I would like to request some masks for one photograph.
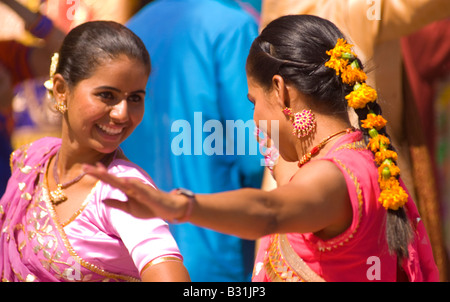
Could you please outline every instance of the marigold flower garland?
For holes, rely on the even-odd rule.
[[[375,114],[368,106],[368,104],[377,100],[377,91],[365,83],[367,76],[362,70],[359,65],[356,54],[352,50],[352,45],[347,43],[344,39],[338,39],[336,46],[332,49],[326,52],[331,57],[324,65],[335,70],[337,75],[340,76],[343,82],[353,87],[353,91],[345,97],[349,107],[356,109],[368,108],[369,112],[365,120],[361,120],[361,127],[368,129],[370,140],[366,147],[374,153],[374,160],[378,167],[378,180],[381,190],[379,201],[386,209],[397,210],[402,207],[408,200],[408,195],[399,183],[400,170],[396,164],[398,156],[396,152],[388,149],[390,142],[389,138],[379,133],[386,125],[387,121],[380,115]]]

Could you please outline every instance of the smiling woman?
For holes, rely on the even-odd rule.
[[[143,118],[145,87],[148,76],[147,70],[139,60],[133,58],[129,58],[125,55],[121,55],[116,58],[106,60],[102,67],[95,70],[88,79],[81,80],[72,90],[61,74],[56,74],[53,79],[54,85],[53,89],[56,102],[67,107],[67,117],[64,121],[62,131],[66,134],[77,138],[77,141],[85,141],[85,146],[103,153],[109,153],[115,150],[122,141],[130,135]]]
[[[50,80],[45,84],[55,101],[55,108],[63,115],[61,139],[53,138],[44,138],[16,150],[11,157],[12,176],[0,204],[0,251],[0,272],[2,281],[189,281],[189,276],[182,262],[182,257],[166,223],[160,219],[137,219],[104,203],[105,200],[127,201],[126,197],[119,191],[83,172],[83,164],[103,163],[111,173],[119,177],[131,177],[153,187],[153,182],[141,168],[127,160],[119,146],[133,131],[143,118],[145,89],[150,72],[150,59],[146,48],[135,34],[125,27],[115,22],[97,21],[83,24],[75,28],[67,35],[59,52],[53,57]]]

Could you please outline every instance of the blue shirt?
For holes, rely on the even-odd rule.
[[[122,146],[127,156],[147,171],[161,190],[168,191],[178,187],[186,188],[198,193],[212,193],[248,187],[261,187],[263,168],[254,135],[253,106],[247,99],[247,88],[245,65],[250,46],[258,32],[258,26],[254,19],[233,1],[205,0],[158,0],[147,5],[129,21],[128,25],[144,42],[152,59],[152,70],[146,92],[146,107],[143,121]],[[249,281],[253,265],[253,243],[186,223],[170,227],[184,257],[184,262],[193,281]]]

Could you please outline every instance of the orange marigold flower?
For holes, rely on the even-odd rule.
[[[348,64],[348,60],[341,59],[336,57],[332,56],[329,61],[328,60],[325,64],[325,66],[331,68],[335,70],[337,76],[343,72],[346,68]]]
[[[341,38],[339,38],[334,48],[326,52],[330,57],[332,57],[341,58],[341,57],[343,53],[349,53],[355,56],[355,55],[351,49],[353,45],[347,43],[345,39]]]
[[[353,108],[355,109],[359,109],[364,108],[369,102],[373,102],[378,98],[376,90],[369,86],[365,83],[362,83],[357,90],[353,91],[344,98],[346,98],[348,102],[348,106]]]
[[[390,164],[382,164],[382,165],[378,167],[378,171],[379,175],[378,180],[381,189],[384,189],[392,187],[392,182],[397,181],[397,176],[399,176],[400,172],[400,168],[394,164],[388,165]],[[385,168],[388,172],[388,175],[385,175]]]
[[[378,178],[380,189],[383,190],[387,190],[395,186],[398,181],[398,179],[392,176],[387,179],[382,178],[384,177],[380,177]]]
[[[381,145],[388,146],[390,143],[390,139],[383,135],[378,134],[380,135],[374,136],[376,137],[371,138],[367,146],[371,151],[375,153],[376,152],[379,150],[381,150]]]
[[[348,58],[343,58],[343,54],[347,54],[351,57],[355,57],[356,59],[356,55],[351,49],[353,45],[347,43],[344,39],[340,38],[337,42],[334,48],[325,52],[330,56],[330,60],[325,63],[325,67],[326,66],[335,70],[336,70],[336,75],[343,74],[346,69],[347,69],[349,62]]]
[[[397,161],[398,157],[398,154],[394,151],[381,149],[381,150],[375,153],[375,160],[378,166],[381,166],[383,162],[387,159],[390,159],[394,161]]]
[[[368,114],[366,119],[365,120],[361,120],[362,125],[360,125],[364,128],[368,129],[375,128],[376,130],[380,130],[386,126],[387,122],[388,121],[381,116],[382,115]]]
[[[353,85],[359,82],[360,83],[366,81],[367,77],[366,73],[360,69],[352,67],[353,66],[348,65],[342,72],[341,77],[343,82],[349,85]]]
[[[405,190],[401,187],[397,179],[396,183],[395,181],[390,188],[382,190],[379,197],[379,201],[386,209],[397,210],[401,207],[405,206],[404,205],[408,200],[408,195]]]

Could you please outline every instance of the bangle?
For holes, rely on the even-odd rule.
[[[188,204],[185,212],[183,216],[172,221],[174,223],[182,223],[187,221],[190,217],[191,216],[194,205],[195,199],[195,194],[191,191],[186,189],[180,188],[179,188],[175,190],[176,195],[177,194],[182,195],[188,197]]]
[[[34,35],[35,37],[43,39],[48,36],[48,35],[51,31],[53,28],[53,22],[47,17],[43,15],[39,14],[38,15],[37,21],[33,22],[27,29],[30,33]]]

